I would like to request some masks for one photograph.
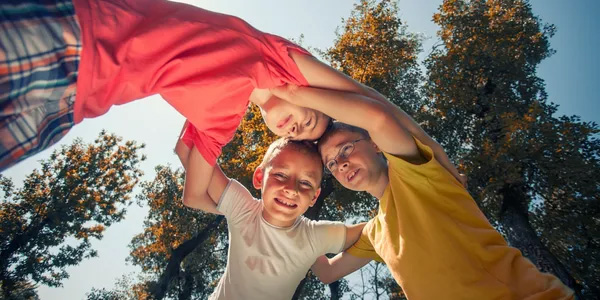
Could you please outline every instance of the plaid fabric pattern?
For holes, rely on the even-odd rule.
[[[80,29],[71,0],[0,0],[0,172],[14,164],[50,146],[64,136],[73,125],[73,106],[75,99],[75,92],[81,49]]]

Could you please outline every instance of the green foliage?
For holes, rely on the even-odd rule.
[[[349,291],[350,299],[406,299],[401,289],[397,284],[389,272],[385,264],[373,261],[362,268],[358,271],[361,280],[360,283],[349,286]]]
[[[20,300],[38,300],[40,299],[37,293],[35,285],[28,281],[18,281],[11,286],[9,290],[4,290],[0,284],[0,295],[2,295],[1,299]]]
[[[407,32],[407,26],[403,25],[398,15],[397,5],[394,1],[384,0],[377,3],[373,1],[363,0],[356,5],[350,17],[344,21],[344,32],[338,33],[333,47],[329,48],[325,55],[333,66],[358,81],[380,92],[412,116],[416,116],[419,109],[423,105],[419,91],[419,87],[422,77],[417,58],[421,48],[421,38],[414,34]]]
[[[90,292],[86,294],[87,300],[119,300],[128,299],[116,291],[107,290],[103,288],[104,289],[97,289],[93,288]]]
[[[151,299],[147,291],[147,287],[142,283],[135,283],[135,281],[144,281],[142,277],[136,279],[134,275],[124,275],[116,282],[114,290],[108,290],[104,288],[100,289],[92,288],[92,290],[86,294],[86,300],[142,300]]]
[[[4,193],[4,198],[0,204],[0,281],[5,292],[12,290],[16,284],[29,280],[51,286],[60,286],[63,279],[68,277],[65,268],[79,263],[82,259],[96,256],[96,251],[91,248],[91,239],[101,239],[105,228],[124,219],[126,208],[130,203],[130,193],[142,174],[137,164],[146,158],[137,153],[143,146],[132,141],[122,142],[120,137],[102,132],[97,140],[90,144],[85,144],[79,140],[52,153],[49,159],[41,162],[41,169],[33,171],[25,180],[22,188],[15,188],[11,180],[0,175],[0,185]]]

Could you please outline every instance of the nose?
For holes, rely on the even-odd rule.
[[[294,196],[298,194],[297,185],[294,180],[289,180],[285,183],[284,188],[284,193],[287,195]]]
[[[288,136],[291,138],[296,138],[294,137],[298,136],[298,127],[296,123],[294,123],[288,132]]]
[[[346,161],[342,161],[344,162],[338,163],[338,170],[339,172],[343,172],[344,170],[348,169],[349,163]]]

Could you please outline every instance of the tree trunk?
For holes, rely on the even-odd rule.
[[[1,283],[0,288],[2,292],[2,299],[10,299],[12,295],[12,291],[14,290],[15,286],[15,282],[7,276],[3,278]]]
[[[178,276],[181,263],[185,257],[189,254],[204,241],[215,228],[220,224],[223,219],[223,216],[218,216],[192,239],[186,241],[173,250],[165,271],[161,275],[157,283],[156,283],[150,287],[150,292],[152,296],[152,299],[159,300],[163,298],[167,292],[168,286],[172,279]]]
[[[178,300],[187,300],[191,299],[191,296],[194,284],[193,285],[194,280],[193,276],[188,272],[184,271],[184,275],[182,276],[184,283],[182,289],[179,291]]]
[[[332,193],[333,189],[333,184],[331,176],[327,176],[325,179],[321,188],[321,192],[314,206],[309,208],[304,214],[304,216],[312,220],[319,220],[319,214],[324,204],[324,200]],[[292,298],[294,300],[298,299],[306,283],[308,272],[303,280],[299,284],[296,289]]]
[[[330,290],[331,296],[330,300],[337,300],[341,299],[339,292],[340,281],[336,281],[332,283],[331,283],[328,285]]]
[[[10,258],[22,247],[26,245],[28,240],[33,239],[40,230],[50,222],[50,218],[46,216],[40,223],[36,225],[32,228],[28,228],[21,234],[16,235],[9,243],[7,247],[2,251],[0,251],[0,287],[6,292],[10,293],[10,290],[16,281],[23,279],[21,278],[13,278],[8,270],[10,266],[8,264]]]
[[[517,187],[509,186],[501,190],[503,197],[502,207],[499,220],[505,232],[505,237],[511,246],[519,249],[523,254],[527,258],[543,272],[551,273],[558,277],[561,281],[570,287],[574,290],[578,298],[581,298],[579,286],[563,265],[549,250],[541,241],[532,227],[529,222],[524,190]]]

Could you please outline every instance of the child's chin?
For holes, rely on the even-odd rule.
[[[362,189],[358,186],[355,184],[350,184],[346,183],[341,185],[345,186],[344,187],[350,190],[360,192],[360,191],[364,191],[364,189]]]

